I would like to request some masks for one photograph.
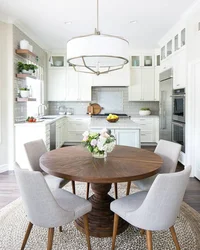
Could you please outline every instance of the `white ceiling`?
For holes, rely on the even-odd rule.
[[[0,0],[0,20],[14,23],[19,26],[46,50],[57,49],[65,49],[67,41],[73,37],[93,33],[96,26],[96,0]],[[137,0],[99,0],[99,28],[101,33],[121,36],[128,40],[132,49],[152,49],[156,47],[159,40],[179,19],[182,14],[196,1],[194,0]],[[130,24],[130,20],[137,20],[137,24]],[[73,24],[63,24],[70,20]]]

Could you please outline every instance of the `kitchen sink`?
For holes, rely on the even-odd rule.
[[[55,115],[47,115],[40,117],[40,119],[55,119],[59,116]]]

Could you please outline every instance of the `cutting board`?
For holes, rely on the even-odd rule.
[[[99,114],[101,112],[102,108],[99,104],[95,103],[91,104],[90,107],[89,105],[87,111],[89,112],[87,113],[94,114]]]

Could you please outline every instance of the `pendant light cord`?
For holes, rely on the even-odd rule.
[[[99,0],[97,0],[97,26],[95,30],[95,34],[100,35],[99,26]]]

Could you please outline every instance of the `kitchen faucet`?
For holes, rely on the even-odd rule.
[[[38,117],[41,117],[42,115],[42,109],[40,110],[40,106],[41,107],[41,109],[43,105],[46,111],[47,107],[45,104],[40,104],[38,107]],[[41,111],[41,113],[39,112]]]

